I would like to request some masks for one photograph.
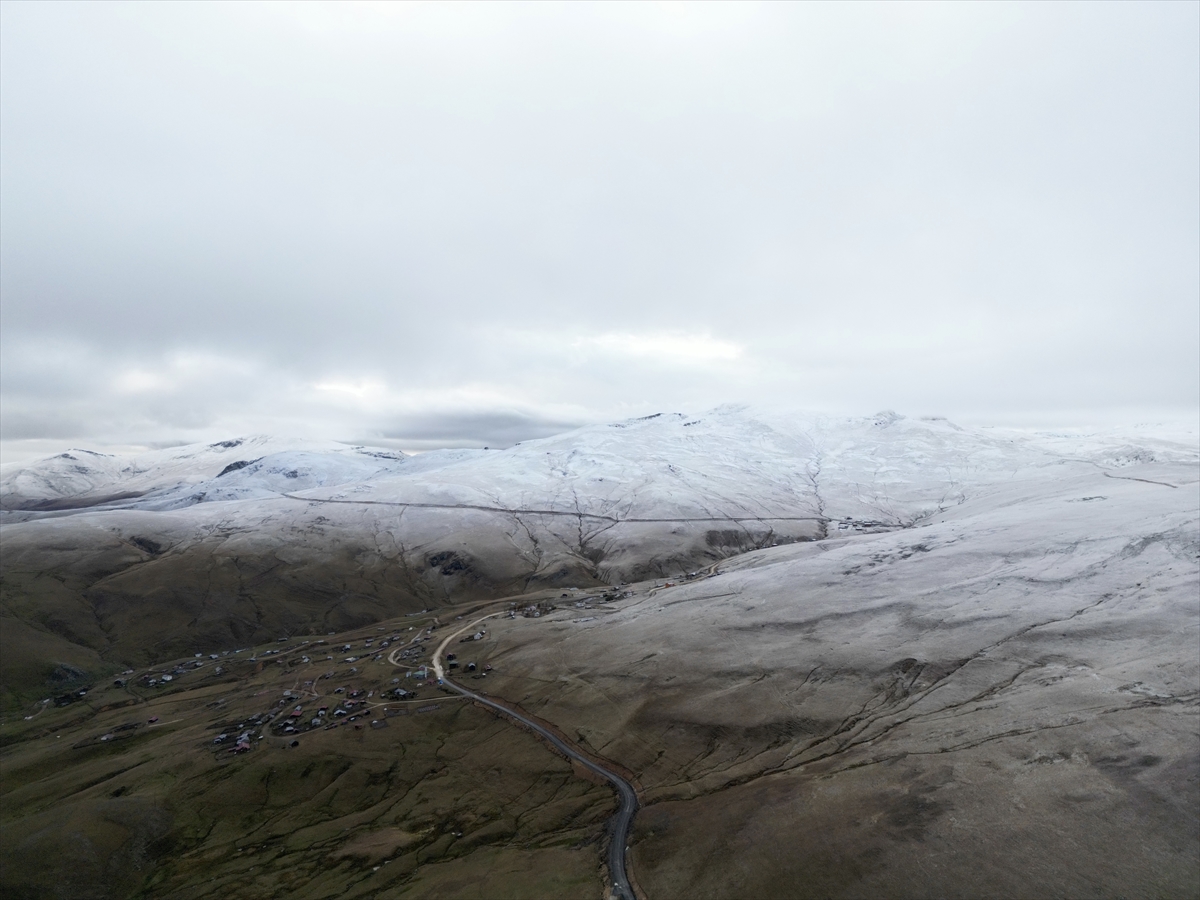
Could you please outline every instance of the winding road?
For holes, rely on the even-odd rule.
[[[617,900],[638,900],[627,875],[627,843],[632,822],[638,808],[636,792],[630,783],[618,774],[592,761],[565,740],[532,719],[458,684],[446,676],[442,664],[442,656],[451,640],[482,622],[502,613],[494,613],[475,620],[444,638],[433,654],[432,661],[436,676],[441,683],[458,693],[520,723],[538,734],[564,755],[612,784],[617,792],[619,801],[618,810],[610,821],[610,838],[607,857],[607,862],[612,882],[612,896]]]

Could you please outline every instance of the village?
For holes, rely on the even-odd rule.
[[[437,677],[431,659],[437,632],[469,617],[478,605],[443,621],[449,612],[426,609],[395,622],[322,637],[281,637],[270,644],[218,652],[199,652],[140,671],[125,669],[106,687],[91,686],[41,701],[38,711],[24,718],[29,722],[46,709],[82,704],[99,713],[148,704],[156,713],[114,725],[73,742],[74,749],[127,741],[146,731],[179,722],[171,717],[173,701],[192,701],[200,694],[223,694],[205,702],[202,708],[217,717],[204,728],[210,734],[203,742],[216,761],[223,762],[268,746],[291,751],[329,731],[357,732],[386,730],[397,718],[433,713],[464,702],[462,696],[449,690]],[[501,609],[484,618],[541,620],[558,611],[601,611],[640,592],[623,583],[615,587],[567,588],[552,599],[545,596],[520,602],[504,601]],[[488,629],[479,625],[456,639],[443,655],[446,675],[481,681],[496,671],[488,659],[494,647]],[[638,585],[647,594],[715,573],[715,567]],[[252,684],[264,685],[248,707],[241,690]],[[576,623],[594,622],[595,616],[561,620]],[[275,691],[265,686],[284,682]],[[239,715],[226,716],[236,706]]]
[[[34,759],[47,754],[69,761],[82,778],[96,766],[130,772],[105,781],[102,795],[110,799],[153,796],[159,779],[190,778],[204,815],[223,821],[225,809],[259,809],[269,832],[285,821],[324,822],[331,813],[310,794],[324,782],[299,780],[307,772],[339,772],[353,760],[382,784],[395,783],[405,797],[402,843],[388,844],[380,858],[343,856],[341,831],[324,840],[316,857],[293,858],[290,852],[269,865],[291,873],[310,870],[314,877],[341,870],[374,873],[411,871],[424,858],[448,859],[470,851],[469,833],[497,827],[518,836],[534,826],[573,845],[597,840],[612,804],[611,791],[580,779],[536,738],[489,714],[450,687],[449,678],[481,688],[505,668],[497,654],[497,635],[551,623],[568,624],[582,611],[601,612],[619,592],[601,587],[417,612],[380,624],[320,635],[296,635],[234,650],[207,652],[202,648],[150,667],[121,670],[58,701],[49,697],[20,722],[18,741]],[[470,802],[470,784],[507,784],[526,812],[517,817]],[[238,832],[224,852],[264,858],[275,845],[270,838],[248,839]],[[186,879],[200,860],[181,858],[165,877]],[[457,757],[462,748],[479,746],[478,769]],[[210,780],[244,786],[226,795],[207,786]],[[567,803],[580,817],[556,818],[555,803]],[[440,646],[444,680],[439,680],[432,657]],[[370,779],[358,789],[373,797]],[[387,824],[382,834],[402,834]],[[150,767],[133,761],[152,758]]]

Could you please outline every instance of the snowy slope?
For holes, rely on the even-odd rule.
[[[906,527],[1014,480],[1055,478],[1095,468],[1114,471],[1159,462],[1197,462],[1196,442],[1160,439],[1133,431],[1104,434],[1033,434],[961,428],[943,419],[914,420],[890,412],[850,420],[798,414],[767,414],[743,407],[725,407],[697,417],[668,414],[585,428],[500,451],[445,450],[408,458],[394,451],[258,436],[119,457],[78,450],[0,472],[0,505],[8,522],[94,507],[165,511],[202,504],[293,499],[315,503],[479,511],[579,518],[579,528],[657,523],[756,522],[791,539],[816,537],[832,530]],[[243,505],[222,514],[254,519],[259,512]]]
[[[1136,432],[1043,435],[961,428],[943,420],[917,420],[889,414],[853,419],[771,414],[745,408],[723,408],[695,417],[670,414],[582,429],[500,451],[446,450],[411,457],[367,448],[256,437],[117,458],[77,451],[2,472],[0,534],[4,549],[0,614],[63,641],[64,660],[73,645],[129,662],[182,653],[197,640],[214,647],[237,646],[272,635],[342,628],[445,603],[505,596],[542,588],[613,584],[699,572],[741,553],[805,543],[814,549],[883,532],[908,532],[970,515],[980,528],[1009,508],[1032,509],[1033,498],[1058,496],[1066,483],[1088,484],[1063,510],[1092,509],[1113,485],[1155,487],[1146,502],[1161,503],[1197,478],[1199,455],[1194,443]],[[1039,533],[1048,527],[1039,514],[1028,519],[1030,554],[1042,555]]]
[[[122,495],[128,508],[157,508],[298,494],[312,500],[456,505],[582,513],[620,519],[813,517],[900,525],[918,521],[986,487],[1019,477],[1051,476],[1082,465],[1115,469],[1157,461],[1195,461],[1196,446],[1144,436],[1132,445],[1129,434],[1047,435],[963,429],[944,420],[913,420],[891,413],[856,419],[767,414],[731,406],[697,417],[669,414],[586,428],[498,451],[438,451],[411,458],[392,451],[260,436],[118,457],[78,449],[27,465],[6,467],[0,475],[0,503],[6,510],[92,504]]]
[[[860,419],[767,415],[743,408],[724,408],[699,417],[671,414],[582,429],[498,451],[466,453],[437,465],[400,467],[369,482],[340,484],[336,490],[308,490],[301,495],[311,499],[482,506],[503,509],[539,509],[613,517],[620,520],[661,519],[812,517],[899,526],[919,521],[984,489],[1016,478],[1057,477],[1067,469],[1169,460],[1197,460],[1194,447],[1146,438],[1144,446],[1131,446],[1125,434],[1109,440],[1092,435],[1077,440],[963,429],[943,420],[912,420],[889,413]]]
[[[597,603],[584,616],[570,606],[536,622],[493,620],[488,660],[501,675],[488,681],[489,692],[527,707],[639,776],[642,879],[649,896],[769,896],[778,891],[780,862],[816,844],[822,860],[866,859],[854,889],[831,896],[1044,896],[1097,896],[1097,871],[1111,894],[1196,896],[1200,862],[1196,713],[1200,703],[1200,473],[1187,447],[1118,436],[1050,439],[1049,443],[1079,460],[1028,468],[982,489],[964,479],[968,500],[913,528],[763,549],[724,561],[713,575],[644,589],[620,603]],[[813,869],[810,856],[788,875],[803,886]],[[981,880],[979,860],[1002,859]]]
[[[310,487],[343,481],[368,479],[397,465],[406,457],[394,451],[349,447],[331,442],[299,441],[256,435],[210,444],[191,445],[129,456],[118,456],[87,450],[72,450],[29,464],[6,465],[0,472],[0,509],[28,509],[95,505],[123,495],[125,499],[172,491],[180,493],[201,484],[213,484],[213,500],[274,493],[273,487],[287,485]],[[260,477],[245,477],[249,468]]]

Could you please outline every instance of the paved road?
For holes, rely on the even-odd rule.
[[[611,821],[607,863],[612,881],[613,896],[618,900],[637,900],[628,878],[626,864],[626,855],[629,832],[638,807],[636,794],[631,784],[622,777],[587,758],[569,743],[533,720],[462,686],[446,677],[440,659],[451,640],[485,620],[501,614],[497,613],[479,618],[449,635],[441,642],[433,656],[433,664],[437,677],[445,686],[526,726],[545,739],[563,754],[609,782],[616,788],[619,800],[618,810]]]

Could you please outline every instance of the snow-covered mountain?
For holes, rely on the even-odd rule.
[[[195,444],[124,457],[76,448],[29,464],[9,464],[0,469],[0,508],[7,510],[37,510],[82,508],[146,497],[179,496],[200,492],[196,500],[236,499],[276,493],[289,487],[312,487],[368,480],[388,471],[406,457],[396,451],[351,447],[337,443],[291,440],[259,435],[233,439],[211,444]]]
[[[1064,465],[1088,464],[1111,468],[1160,460],[1196,460],[1195,445],[1140,436],[1140,445],[1130,445],[1128,435],[1044,435],[963,429],[943,419],[912,420],[889,412],[861,419],[771,415],[733,406],[696,417],[670,413],[582,429],[498,451],[446,450],[409,457],[397,451],[259,436],[168,449],[124,457],[80,449],[0,470],[0,507],[9,512],[78,509],[99,506],[159,510],[199,504],[298,495],[310,500],[541,509],[627,520],[671,518],[771,519],[801,516],[899,525],[921,520],[984,486]]]
[[[696,417],[668,414],[585,428],[501,450],[445,450],[410,457],[391,451],[254,436],[121,458],[77,450],[0,471],[4,553],[4,614],[100,654],[144,658],[177,651],[201,637],[212,646],[236,643],[265,633],[341,627],[453,599],[500,596],[536,588],[622,582],[694,571],[749,549],[933,524],[961,508],[1005,503],[1017,482],[1025,497],[1077,476],[1171,481],[1197,469],[1196,444],[1139,433],[1044,435],[962,428],[942,419],[912,419],[890,413],[848,420],[728,406]]]

